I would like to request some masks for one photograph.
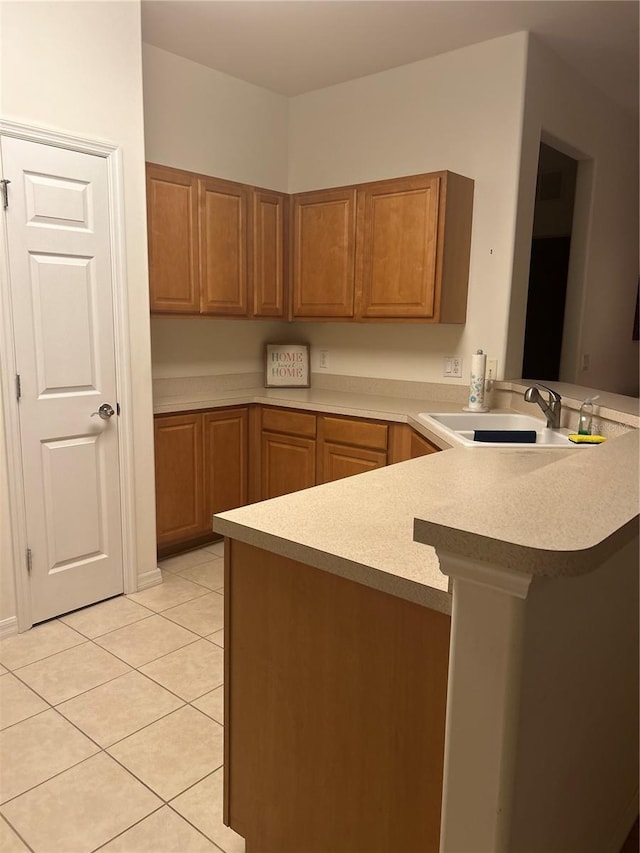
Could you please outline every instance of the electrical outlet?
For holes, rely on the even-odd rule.
[[[319,369],[325,370],[329,368],[329,351],[325,349],[321,349],[319,352],[319,366],[318,364]]]
[[[449,356],[444,358],[443,365],[443,376],[447,377],[458,378],[462,377],[462,358],[454,356]]]
[[[492,382],[497,379],[497,359],[487,359],[486,370],[486,380]]]

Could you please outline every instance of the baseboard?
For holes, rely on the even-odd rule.
[[[0,621],[0,640],[18,633],[18,626],[17,617],[14,616]]]
[[[139,592],[145,589],[158,585],[162,583],[162,575],[160,569],[156,567],[156,568],[138,575],[138,584],[137,591]]]

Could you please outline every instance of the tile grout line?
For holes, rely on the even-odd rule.
[[[80,638],[80,642],[25,664],[13,670],[6,666],[6,673],[14,675],[16,680],[45,704],[46,708],[9,725],[2,731],[7,731],[19,724],[51,710],[55,711],[58,717],[70,725],[96,748],[97,751],[11,798],[0,806],[1,817],[26,846],[29,850],[33,849],[21,836],[2,811],[4,807],[18,798],[42,786],[66,772],[103,753],[162,802],[157,808],[95,849],[99,850],[111,841],[157,812],[166,805],[181,819],[187,823],[202,836],[212,843],[216,849],[223,850],[216,842],[176,810],[169,801],[156,792],[130,769],[108,752],[110,748],[187,706],[223,729],[223,723],[196,707],[193,703],[223,686],[223,682],[208,689],[188,701],[146,673],[141,671],[140,667],[156,662],[196,643],[200,640],[204,640],[223,650],[214,640],[209,640],[209,636],[223,628],[215,628],[204,635],[180,625],[168,617],[164,617],[167,621],[177,625],[194,634],[194,639],[162,655],[134,666],[110,650],[102,646],[96,641],[116,631],[145,620],[154,615],[162,615],[164,611],[156,611],[130,599],[134,603],[147,610],[148,614],[119,627],[93,637],[88,637],[79,630],[64,622],[59,618],[55,619]],[[92,737],[84,731],[72,720],[66,717],[59,706],[119,679],[134,671],[167,692],[182,704],[107,746],[103,747]],[[128,667],[128,671],[115,676],[54,704],[44,697],[21,677],[18,671],[33,664],[40,663],[55,656],[87,644],[92,642],[96,648],[101,649]],[[188,582],[194,584],[206,591],[180,604],[186,604],[196,600],[211,592],[215,592],[223,597],[225,588],[213,589],[188,578],[182,578]],[[170,799],[174,800],[219,770],[224,765],[220,765],[175,795]],[[214,560],[206,560],[196,565],[203,565]],[[165,609],[166,611],[182,605],[178,604]],[[220,559],[222,555],[214,555],[214,559]],[[185,571],[192,567],[185,567]]]
[[[0,817],[10,828],[17,836],[27,848],[31,853],[35,853],[34,849],[29,845],[23,837],[18,830],[4,814],[1,814]]]

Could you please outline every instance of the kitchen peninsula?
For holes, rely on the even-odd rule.
[[[247,840],[247,850],[369,851],[390,849],[459,851],[618,850],[637,812],[638,577],[637,564],[638,469],[637,416],[630,410],[605,421],[611,440],[599,447],[564,449],[452,449],[217,515],[213,529],[229,538],[226,561],[226,818]],[[519,407],[520,387],[502,383],[501,391]],[[306,393],[303,408],[321,405]],[[414,399],[414,411],[435,406]],[[420,428],[409,413],[395,415]],[[375,417],[377,402],[362,410]]]
[[[638,418],[632,399],[604,394],[597,418],[609,440],[602,446],[565,449],[455,448],[231,511],[214,517],[214,530],[228,537],[225,595],[227,738],[226,817],[254,851],[387,851],[391,850],[497,851],[558,849],[616,853],[637,811],[637,608]],[[448,444],[417,418],[418,411],[454,411],[462,405],[459,387],[411,388],[412,383],[357,382],[345,378],[339,387],[303,389],[217,388],[181,388],[156,399],[156,413],[243,404],[368,417],[407,425],[443,449]],[[522,398],[524,384],[503,382],[493,390],[492,407],[532,413]],[[557,385],[563,395],[565,426],[575,427],[577,409],[588,390]]]

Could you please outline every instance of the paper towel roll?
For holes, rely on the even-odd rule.
[[[468,411],[482,412],[489,411],[484,403],[485,393],[486,356],[480,348],[471,358],[470,385],[468,406],[464,408]]]

